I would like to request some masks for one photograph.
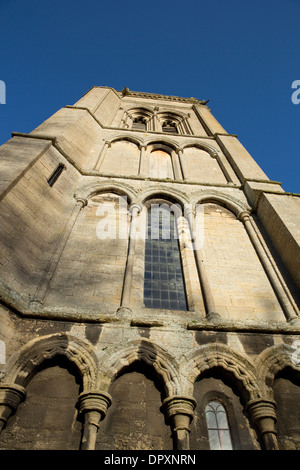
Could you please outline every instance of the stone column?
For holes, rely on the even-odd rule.
[[[285,290],[273,267],[267,254],[251,222],[250,213],[245,210],[238,215],[238,219],[242,221],[259,258],[262,265],[278,299],[285,314],[287,321],[299,321],[299,318],[293,307]]]
[[[195,254],[198,270],[203,296],[206,309],[206,318],[209,320],[219,319],[220,315],[216,311],[214,300],[209,281],[204,261],[203,251],[200,249],[195,250]]]
[[[134,204],[130,206],[129,210],[131,214],[131,218],[128,244],[129,244],[127,261],[124,278],[122,296],[121,305],[119,310],[126,309],[130,309],[131,301],[131,292],[132,284],[133,272],[135,257],[135,250],[137,234],[138,217],[142,207],[138,204]]]
[[[101,151],[94,168],[96,171],[100,171],[101,166],[104,160],[107,150],[107,149],[111,147],[111,142],[107,141],[106,141],[103,146]]]
[[[11,415],[15,413],[20,403],[25,400],[26,394],[24,387],[20,386],[16,384],[4,384],[0,384],[0,433],[5,427],[8,420]]]
[[[79,413],[84,416],[83,431],[81,443],[81,450],[95,450],[96,438],[100,421],[103,420],[106,414],[107,410],[111,404],[111,397],[108,393],[94,390],[88,392],[84,392],[79,395]]]
[[[279,448],[276,435],[275,424],[277,420],[275,410],[276,406],[275,402],[271,400],[259,399],[254,399],[247,403],[246,409],[250,416],[251,421],[255,426],[257,430],[258,434],[264,450],[279,450]]]
[[[158,115],[159,108],[155,108],[154,111],[153,120],[154,124],[154,128],[153,130],[157,132],[162,132],[162,130],[160,122]]]
[[[163,401],[163,408],[166,414],[166,416],[171,425],[172,430],[174,439],[175,450],[189,450],[189,437],[190,429],[189,427],[194,415],[194,410],[196,406],[196,402],[193,397],[178,396],[174,396],[168,398]]]
[[[211,155],[212,158],[216,159],[217,162],[226,179],[228,184],[233,185],[234,185],[234,183],[230,175],[220,157],[218,153],[217,152],[213,152]]]
[[[183,215],[179,215],[176,219],[180,250],[184,277],[186,289],[187,299],[189,310],[193,311],[202,317],[204,313],[203,310],[203,304],[201,292],[201,287],[199,282],[198,273],[193,250],[192,238],[191,237],[188,220]]]
[[[184,180],[186,179],[185,170],[184,172],[183,155],[183,149],[181,148],[175,150],[178,155],[178,159],[181,171],[181,174],[182,178],[180,178]]]
[[[221,317],[216,311],[214,300],[209,281],[204,261],[204,256],[201,242],[199,247],[197,244],[197,235],[200,236],[199,234],[195,233],[196,227],[195,215],[192,208],[187,206],[185,209],[185,213],[189,223],[191,238],[193,241],[193,246],[201,287],[204,302],[206,310],[206,318],[209,320],[217,320]]]
[[[125,111],[124,109],[124,114],[122,119],[121,122],[121,127],[123,128],[127,128],[125,129],[129,128],[129,126],[128,121],[131,117],[126,109]]]
[[[186,128],[186,133],[189,134],[193,135],[194,134],[190,125],[189,120],[190,116],[191,116],[189,112],[187,115],[187,116],[184,117],[183,121]]]
[[[177,152],[173,152],[173,150],[171,156],[172,162],[174,175],[174,179],[177,180],[183,180],[182,171],[179,159],[179,156]]]
[[[46,294],[49,284],[55,272],[57,266],[70,235],[74,225],[80,212],[82,208],[86,206],[88,200],[80,198],[76,198],[76,203],[68,220],[61,236],[57,243],[48,265],[35,293],[31,301],[31,306],[39,308],[43,303],[44,298]]]
[[[146,167],[145,163],[145,150],[147,149],[147,145],[140,145],[140,154],[139,169],[139,173],[138,171],[139,176],[149,176],[147,175],[146,174],[146,170],[145,172]]]

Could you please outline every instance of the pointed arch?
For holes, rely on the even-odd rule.
[[[194,384],[198,377],[211,370],[218,368],[222,370],[227,374],[232,377],[234,382],[237,386],[245,404],[251,399],[259,398],[263,395],[256,377],[256,372],[253,364],[246,358],[242,356],[235,351],[224,344],[212,343],[195,350],[181,362],[180,367],[181,374],[185,377],[185,393],[192,395]]]
[[[180,379],[178,373],[178,366],[176,360],[159,346],[144,338],[141,338],[130,343],[122,344],[117,348],[111,348],[107,350],[101,360],[102,365],[99,371],[98,381],[98,386],[100,389],[108,392],[111,385],[118,376],[128,367],[134,363],[142,361],[153,369],[163,384],[166,397],[180,394],[181,390]]]
[[[58,356],[64,356],[75,368],[81,377],[83,390],[88,390],[93,388],[95,384],[98,366],[96,357],[91,346],[87,343],[67,333],[56,333],[58,334],[49,335],[37,338],[28,342],[19,350],[12,355],[7,364],[7,368],[8,372],[4,379],[8,383],[14,383],[21,386],[26,387],[29,382],[40,369],[44,361],[52,359]]]
[[[144,105],[140,107],[132,107],[127,109],[127,112],[132,115],[143,114],[149,116],[149,117],[153,115],[154,111],[153,110],[150,106]]]
[[[138,112],[153,113],[153,108],[152,110],[151,106],[146,106],[148,105],[143,104],[143,106],[133,106],[132,108],[128,108],[127,111],[130,112]]]

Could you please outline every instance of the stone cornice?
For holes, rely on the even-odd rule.
[[[134,328],[139,327],[157,328],[170,327],[170,318],[165,318],[161,321],[161,314],[162,310],[155,311],[155,317],[153,316],[154,312],[143,311],[139,320],[135,320],[131,312],[123,313],[108,311],[90,311],[85,309],[75,308],[45,307],[41,304],[37,305],[7,286],[0,279],[0,305],[7,309],[12,313],[23,319],[56,321],[61,322],[72,322],[113,325],[119,324]],[[286,322],[234,321],[218,318],[218,321],[208,319],[198,320],[189,320],[183,321],[180,315],[176,318],[176,311],[170,311],[172,314],[172,328],[176,328],[194,331],[214,331],[233,332],[240,333],[244,332],[274,334],[299,335],[300,331],[300,318],[295,319],[295,321]],[[193,315],[193,311],[188,313]]]
[[[164,95],[152,93],[141,92],[137,92],[129,90],[127,87],[124,87],[122,91],[120,92],[122,97],[128,97],[139,98],[139,99],[143,98],[157,100],[163,100],[180,102],[194,104],[201,104],[205,105],[209,100],[201,100],[201,101],[193,97],[187,98],[169,95]]]

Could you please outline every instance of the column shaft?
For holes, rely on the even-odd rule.
[[[197,227],[195,216],[192,211],[186,208],[186,215],[188,219],[190,228],[191,238],[193,241],[195,258],[198,271],[203,298],[206,310],[206,317],[209,319],[219,318],[219,314],[216,313],[216,310],[214,300],[209,281],[204,261],[204,255],[202,249],[202,243],[197,243],[197,236],[201,238],[201,234],[194,233],[196,229],[200,230],[204,230],[204,227]]]
[[[125,271],[123,286],[122,298],[121,303],[121,308],[130,308],[131,302],[131,292],[133,272],[135,257],[135,249],[137,233],[138,218],[141,208],[139,205],[133,205],[130,209],[131,214],[131,218],[129,236],[128,244],[129,244],[127,260]]]
[[[106,141],[101,151],[95,166],[94,169],[98,171],[100,171],[100,169],[106,155],[107,150],[111,145],[111,143]]]
[[[139,170],[138,172],[139,176],[146,176],[145,171],[145,151],[147,147],[146,145],[141,145],[140,148],[140,157],[139,166]]]
[[[60,238],[57,243],[53,253],[44,274],[32,299],[31,303],[35,304],[40,305],[42,304],[51,280],[54,274],[59,261],[63,252],[68,239],[74,226],[81,209],[85,206],[87,201],[82,199],[78,199],[66,224],[63,232]]]
[[[190,450],[189,440],[189,436],[190,430],[189,426],[193,418],[194,414],[194,410],[196,406],[196,402],[193,397],[177,396],[173,396],[165,399],[162,406],[171,425],[172,430],[174,439],[174,444],[175,450]]]
[[[179,160],[179,156],[177,153],[173,152],[172,153],[171,157],[173,166],[174,178],[176,180],[183,180],[181,168]]]
[[[275,409],[276,405],[274,401],[260,398],[261,399],[254,399],[247,403],[246,409],[249,414],[252,421],[257,430],[262,446],[264,450],[278,450],[279,448],[276,435],[275,424],[277,419]]]
[[[255,231],[252,225],[250,218],[250,214],[247,212],[242,212],[238,217],[244,224],[245,228],[252,243],[255,249],[263,267],[285,314],[287,321],[293,320],[299,318],[292,305],[279,278],[278,277],[262,245],[260,240]]]
[[[194,311],[203,316],[203,305],[201,292],[201,288],[198,275],[197,267],[194,256],[192,240],[188,221],[183,215],[176,218],[177,224],[177,228],[179,239],[180,250],[183,270],[186,288],[186,292],[188,299],[188,309]]]
[[[185,170],[184,167],[183,154],[183,150],[181,149],[177,149],[176,151],[178,155],[178,159],[180,167],[181,173],[181,179],[185,180],[186,178]]]
[[[82,437],[81,444],[81,450],[95,450],[97,431],[98,433],[99,425],[100,421],[104,419],[108,408],[111,404],[111,397],[108,393],[100,391],[94,390],[89,391],[81,393],[79,397],[79,413],[84,415],[84,420]]]

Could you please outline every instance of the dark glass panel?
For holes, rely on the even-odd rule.
[[[145,266],[144,297],[144,303],[146,308],[158,308],[176,310],[187,310],[187,305],[181,261],[180,253],[174,214],[164,208],[157,209],[157,205],[154,210],[159,210],[159,224],[157,224],[157,214],[151,218],[151,209],[148,213]],[[152,232],[155,233],[156,239],[151,236],[151,225],[156,228]],[[166,232],[169,232],[169,237],[164,239]],[[170,230],[166,230],[168,224],[170,224]]]

